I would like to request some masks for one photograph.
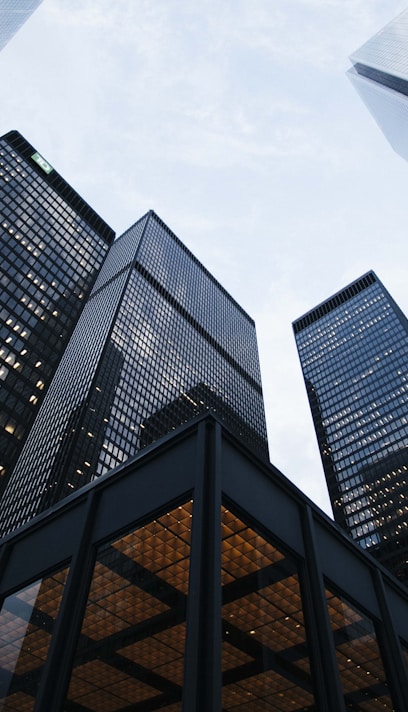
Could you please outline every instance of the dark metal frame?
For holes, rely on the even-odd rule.
[[[4,597],[70,562],[70,570],[35,705],[35,712],[55,712],[63,708],[73,657],[85,607],[97,546],[124,531],[176,500],[193,496],[193,510],[183,705],[184,712],[221,712],[221,505],[223,496],[267,532],[270,539],[293,554],[299,563],[304,612],[319,712],[345,712],[345,708],[324,592],[325,578],[379,623],[380,640],[395,710],[403,712],[408,694],[407,670],[402,656],[400,638],[408,642],[408,592],[384,569],[354,543],[275,468],[264,463],[237,441],[213,415],[205,415],[146,449],[124,465],[76,493],[4,539],[0,548],[0,598]]]

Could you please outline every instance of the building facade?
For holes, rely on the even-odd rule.
[[[18,132],[13,131],[0,138],[0,231],[1,253],[0,278],[1,289],[0,298],[1,322],[0,333],[0,492],[4,491],[4,487],[16,462],[28,433],[114,236],[113,231]]]
[[[4,47],[21,27],[26,22],[37,7],[41,4],[42,0],[17,0],[0,0],[0,51]]]
[[[0,543],[0,704],[3,709],[30,712],[103,712],[260,712],[405,712],[408,695],[408,592],[391,575],[359,548],[273,466],[259,459],[210,414],[200,417],[150,446],[115,471],[80,490]]]
[[[392,147],[400,155],[408,161],[408,9],[407,9],[358,49],[349,57],[353,65],[348,72],[348,77]]]
[[[253,321],[156,215],[151,211],[115,241],[98,277],[16,467],[0,506],[3,532],[14,528],[62,498],[125,461],[142,447],[206,410],[214,411],[261,457],[268,459],[265,420],[255,328]]]
[[[408,581],[408,321],[375,274],[368,273],[296,321],[293,327],[335,520],[363,547],[376,556],[402,580]]]

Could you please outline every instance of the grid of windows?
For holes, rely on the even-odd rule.
[[[101,229],[97,229],[83,216],[91,213],[89,206],[82,210],[81,199],[77,196],[78,206],[74,209],[61,190],[57,190],[46,174],[42,176],[37,165],[29,157],[34,151],[21,136],[13,132],[0,139],[0,235],[2,259],[0,269],[1,301],[0,356],[0,474],[3,488],[18,457],[27,434],[53,375],[97,273],[107,252],[113,233],[99,218]],[[65,184],[60,177],[61,189]]]
[[[353,63],[361,63],[382,71],[389,74],[393,74],[402,78],[408,79],[408,60],[406,52],[406,40],[408,33],[408,11],[405,10],[362,46],[352,54],[350,58]]]
[[[296,333],[297,344],[335,517],[364,548],[381,548],[384,564],[389,559],[390,547],[403,549],[408,527],[408,425],[407,413],[408,393],[408,326],[405,318],[377,278],[371,272],[375,280],[364,289]],[[402,566],[392,565],[397,575],[404,576],[405,557]]]
[[[168,404],[174,404],[181,394],[187,394],[200,384],[204,384],[212,393],[218,394],[220,404],[225,402],[229,407],[238,429],[240,422],[239,414],[250,413],[253,430],[253,448],[264,446],[256,434],[262,431],[262,411],[260,407],[261,395],[207,340],[204,335],[197,330],[134,269],[112,333],[111,342],[124,357],[118,382],[111,378],[107,382],[116,386],[109,420],[105,428],[103,445],[100,453],[97,474],[101,474],[120,463],[139,449],[141,433],[146,426],[146,420]],[[180,424],[173,411],[170,407],[163,415],[160,434],[168,432]],[[112,359],[109,351],[107,358]]]
[[[168,294],[172,302],[179,304],[200,327],[213,337],[219,346],[255,380],[260,383],[259,363],[256,340],[254,338],[254,322],[225,290],[161,221],[157,220],[149,225],[149,239],[142,243],[138,256],[138,261],[161,287],[163,295]]]
[[[266,429],[254,323],[159,219],[150,212],[115,242],[100,273],[13,475],[3,505],[2,517],[4,529],[11,529],[79,487],[123,462],[144,446],[205,410],[215,411],[243,441],[263,458],[267,459]]]

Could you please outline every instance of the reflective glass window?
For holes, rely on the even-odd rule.
[[[290,557],[228,509],[222,509],[222,610],[223,644],[222,648],[223,692],[222,705],[224,710],[239,712],[302,710],[316,710],[307,644],[297,563]]]
[[[334,641],[338,666],[347,710],[373,712],[384,712],[394,710],[385,674],[378,644],[373,620],[359,610],[342,596],[338,595],[327,589],[326,594],[330,620]]]
[[[32,712],[44,664],[46,659],[68,572],[68,567],[58,572],[37,581],[5,598],[0,613],[0,709],[21,712]]]
[[[80,709],[84,711],[121,710],[140,709],[159,710],[166,712],[181,712],[186,624],[186,599],[188,590],[192,501],[168,511],[162,515],[113,541],[99,547],[80,636],[75,656],[65,710]]]
[[[408,642],[402,642],[401,646],[402,648],[402,652],[405,665],[407,674],[408,676]]]

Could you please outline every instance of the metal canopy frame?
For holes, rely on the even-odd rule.
[[[222,673],[221,666],[222,629],[221,624],[221,503],[230,505],[270,540],[296,560],[300,573],[303,608],[318,712],[346,712],[326,602],[325,587],[327,583],[372,618],[377,628],[394,709],[403,712],[408,694],[407,671],[399,641],[408,641],[408,592],[384,569],[353,542],[274,467],[263,462],[236,440],[213,415],[204,415],[150,446],[125,464],[79,491],[4,539],[0,548],[0,600],[68,563],[70,570],[36,697],[34,712],[55,712],[63,709],[73,658],[85,608],[97,547],[174,504],[192,497],[193,505],[190,569],[186,619],[186,644],[183,695],[183,712],[221,712]]]

